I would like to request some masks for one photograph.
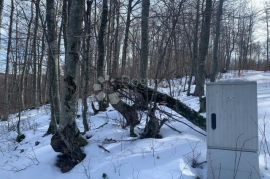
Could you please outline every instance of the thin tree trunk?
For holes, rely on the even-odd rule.
[[[62,15],[62,21],[63,25],[62,23],[63,29],[63,34],[64,46],[66,50],[67,48],[67,28],[68,12],[68,0],[63,0]]]
[[[97,77],[104,77],[105,73],[104,72],[105,52],[105,48],[104,41],[105,33],[107,25],[108,8],[107,1],[108,0],[103,0],[103,6],[102,11],[101,22],[98,37],[98,52],[97,69]]]
[[[52,134],[56,133],[57,128],[57,124],[60,120],[60,99],[59,88],[58,63],[57,56],[58,58],[57,51],[58,53],[57,42],[56,26],[55,15],[55,4],[54,0],[47,0],[47,6],[46,17],[48,33],[47,32],[48,50],[48,61],[50,85],[49,87],[51,107],[51,121],[50,126],[47,132],[47,134],[53,133]]]
[[[204,20],[202,26],[201,34],[200,36],[201,38],[199,46],[199,56],[198,73],[196,81],[196,86],[194,94],[195,95],[200,97],[204,95],[205,74],[205,61],[207,56],[209,43],[210,32],[210,28],[212,9],[212,0],[206,0],[206,7],[204,13]]]
[[[114,8],[114,3],[111,1],[109,1],[108,21],[107,30],[107,36],[105,35],[106,42],[105,49],[106,65],[105,72],[107,75],[111,75],[111,70],[112,64],[111,66],[112,50],[112,46],[114,37],[110,34],[114,34],[114,19],[115,13]]]
[[[122,62],[121,71],[121,75],[124,75],[126,66],[126,60],[127,52],[128,44],[129,30],[131,21],[131,17],[130,17],[132,9],[132,4],[133,0],[129,0],[128,3],[127,16],[126,21],[125,34],[123,46],[122,53]]]
[[[267,45],[266,49],[267,61],[266,67],[266,71],[270,70],[269,61],[269,17],[268,10],[266,10],[266,18],[267,32],[267,39],[266,44],[267,42],[266,46]]]
[[[104,69],[105,59],[105,48],[104,41],[107,24],[108,13],[108,9],[107,0],[103,0],[103,7],[102,9],[101,22],[98,37],[98,52],[97,69],[97,78],[104,78],[105,73]],[[101,111],[105,111],[108,106],[104,98],[104,100],[103,101],[99,101],[99,110]]]
[[[84,65],[82,66],[83,72],[83,90],[82,103],[83,105],[82,110],[82,114],[84,129],[84,133],[90,130],[89,127],[87,115],[88,108],[88,104],[87,102],[89,86],[90,60],[91,56],[90,51],[90,42],[91,26],[90,28],[91,22],[91,9],[93,1],[88,0],[87,3],[87,10],[85,14],[85,34],[87,38],[86,39],[83,45],[84,47],[84,58],[82,64]]]
[[[33,70],[33,88],[34,94],[33,92],[34,100],[34,105],[36,108],[39,104],[38,99],[38,85],[37,64],[38,59],[37,56],[37,37],[39,22],[39,9],[40,0],[37,0],[35,3],[36,8],[35,19],[34,33],[33,46],[33,64],[34,65]]]
[[[4,2],[4,0],[0,0],[0,27],[2,27],[2,17]],[[0,35],[0,43],[1,41],[1,33]]]
[[[13,23],[14,5],[14,0],[11,0],[11,5],[10,20],[9,24],[8,39],[7,51],[6,58],[6,64],[5,79],[4,84],[5,82],[5,108],[4,113],[3,120],[7,120],[8,119],[9,111],[9,95],[10,97],[9,90],[9,67],[10,59],[11,49],[12,35]]]
[[[113,78],[117,77],[118,71],[118,64],[119,52],[118,48],[119,50],[119,31],[120,25],[119,27],[120,13],[120,3],[119,1],[115,1],[116,20],[116,27],[115,34],[114,45],[114,49],[112,65],[112,76]]]
[[[196,77],[197,76],[198,66],[198,34],[199,29],[200,15],[200,0],[197,0],[196,9],[196,14],[195,25],[193,46],[192,64],[191,70],[191,74],[188,82],[188,86],[187,95],[189,96],[190,94],[191,86],[193,75]]]
[[[221,19],[223,11],[223,6],[224,0],[219,0],[218,11],[217,10],[215,29],[215,35],[213,51],[213,60],[212,69],[212,73],[210,78],[211,82],[215,82],[217,74],[219,69],[218,60],[218,51],[219,45],[220,33]]]
[[[40,59],[38,66],[38,87],[39,95],[38,99],[39,97],[39,102],[43,104],[44,104],[45,100],[44,98],[43,100],[42,93],[43,92],[47,91],[43,89],[45,88],[42,88],[43,81],[42,68],[43,61],[45,48],[45,34],[44,32],[42,36],[42,40],[41,44],[42,42],[41,49],[41,55],[39,59]]]
[[[148,24],[149,16],[150,0],[142,0],[142,11],[141,30],[141,52],[140,71],[140,79],[144,81],[145,85],[146,83],[147,78],[148,62],[149,44],[149,31]]]
[[[24,62],[21,76],[20,85],[20,95],[21,101],[20,99],[21,105],[21,109],[25,109],[25,86],[26,78],[26,74],[28,63],[28,58],[29,44],[31,32],[31,28],[33,19],[33,1],[31,4],[31,15],[30,20],[28,24],[27,39],[26,37],[25,47],[24,58]]]

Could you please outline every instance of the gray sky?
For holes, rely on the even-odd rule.
[[[251,0],[252,4],[253,4],[257,7],[259,8],[263,8],[263,3],[264,5],[265,0]]]
[[[265,22],[256,20],[256,23],[254,29],[255,27],[255,39],[253,40],[257,41],[261,41],[262,42],[266,40],[266,26]],[[264,9],[265,5],[265,1],[266,2],[270,3],[270,0],[251,0],[252,5],[253,5],[256,10],[256,11],[260,11]],[[261,12],[259,17],[257,18],[263,17],[265,14],[262,12]]]

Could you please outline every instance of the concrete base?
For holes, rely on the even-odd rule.
[[[259,163],[258,158],[258,153],[252,152],[234,151],[228,150],[212,149],[208,149],[207,154],[207,164],[208,168],[207,173],[207,179],[260,179]]]

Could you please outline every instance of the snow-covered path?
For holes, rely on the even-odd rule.
[[[121,118],[118,113],[112,110],[91,117],[91,130],[87,135],[92,136],[89,140],[89,145],[84,148],[87,155],[86,159],[69,173],[63,174],[54,166],[57,155],[50,146],[50,136],[42,137],[48,127],[49,119],[49,106],[44,106],[39,109],[23,112],[23,131],[26,135],[26,139],[20,144],[14,142],[16,134],[12,129],[16,122],[10,122],[9,127],[10,131],[8,132],[6,123],[0,123],[0,179],[47,179],[51,178],[58,179],[62,178],[69,179],[102,179],[104,175],[111,179],[189,179],[197,177],[206,178],[206,166],[204,162],[200,167],[195,169],[191,167],[193,160],[200,163],[206,161],[206,140],[204,136],[195,132],[186,126],[178,122],[171,122],[170,125],[180,130],[181,134],[172,130],[166,126],[162,127],[161,132],[163,139],[145,139],[133,140],[128,136],[129,132],[127,129],[123,129],[119,126]],[[270,73],[258,72],[245,72],[241,79],[254,80],[258,81],[258,98],[260,137],[260,168],[262,176],[267,179],[270,179],[270,171],[265,169],[270,167],[270,155],[265,152],[269,143],[270,137]],[[181,93],[179,98],[193,108],[198,109],[198,99],[193,97],[188,97]],[[223,79],[236,78],[233,74],[225,74]],[[145,124],[140,124],[135,130],[140,133]],[[105,151],[97,146],[102,145],[111,153]],[[82,128],[81,119],[78,119],[78,125]],[[16,121],[16,116],[13,116],[13,121]],[[186,120],[179,116],[179,120]],[[267,144],[265,141],[264,133],[265,133]],[[38,140],[40,143],[36,145]]]

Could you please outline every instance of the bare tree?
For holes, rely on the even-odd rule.
[[[142,0],[142,12],[141,29],[141,52],[140,69],[140,78],[141,80],[145,80],[147,79],[148,63],[149,44],[149,30],[148,26],[149,16],[150,0]],[[145,81],[144,81],[145,83],[147,82]]]
[[[121,75],[123,75],[124,74],[126,66],[127,51],[128,45],[128,40],[131,20],[131,18],[132,4],[133,0],[129,0],[128,2],[127,13],[126,22],[125,33],[123,46],[122,53],[122,58]]]
[[[50,70],[49,71],[50,84],[49,88],[51,107],[51,121],[47,134],[52,134],[56,133],[57,129],[57,124],[60,120],[60,98],[59,89],[58,68],[58,62],[57,58],[58,58],[57,52],[58,54],[57,43],[56,27],[55,14],[55,4],[54,0],[47,0],[47,9],[46,13],[47,25],[48,33],[47,31],[48,51],[48,66]]]
[[[89,86],[90,64],[91,64],[90,59],[91,61],[91,55],[90,51],[91,45],[90,47],[91,40],[90,36],[91,32],[91,9],[93,1],[94,0],[88,0],[87,3],[86,12],[84,16],[85,26],[85,32],[86,38],[84,42],[83,43],[83,48],[84,52],[82,65],[83,77],[83,91],[82,102],[83,106],[82,109],[82,113],[84,129],[84,133],[87,131],[89,131],[89,126],[87,116],[88,106],[87,102]]]
[[[105,73],[104,70],[105,54],[105,50],[104,41],[107,24],[108,12],[108,4],[107,0],[103,0],[103,5],[102,9],[101,22],[99,30],[98,39],[98,52],[97,69],[97,77],[104,77]]]
[[[70,0],[68,6],[69,11],[68,12],[67,37],[67,44],[65,64],[64,91],[64,96],[62,106],[62,111],[59,126],[58,132],[52,137],[51,141],[51,145],[55,151],[63,153],[59,158],[57,165],[61,168],[62,172],[66,172],[70,170],[81,161],[85,158],[85,155],[81,148],[81,147],[86,145],[87,141],[82,137],[78,128],[76,124],[77,103],[78,95],[77,96],[78,89],[77,72],[79,61],[80,56],[81,38],[82,33],[81,32],[82,25],[84,13],[83,9],[85,6],[85,0]]]
[[[5,109],[4,111],[3,120],[7,120],[8,119],[9,111],[9,95],[10,97],[9,90],[9,77],[10,65],[11,47],[12,38],[13,26],[13,22],[14,8],[14,0],[11,0],[11,9],[9,23],[8,40],[7,51],[6,58],[6,62],[5,79]]]
[[[38,85],[37,64],[38,60],[37,51],[37,44],[38,32],[39,22],[40,0],[36,0],[35,3],[35,9],[36,7],[35,15],[34,32],[33,43],[32,47],[33,55],[33,88],[34,106],[35,106],[39,105],[38,98]]]
[[[35,3],[31,2],[31,14],[30,19],[28,23],[27,31],[27,35],[25,45],[24,56],[24,60],[23,64],[21,77],[20,84],[20,103],[21,109],[25,109],[25,95],[26,81],[26,77],[29,64],[30,59],[29,56],[29,46],[31,33],[31,29],[33,21],[34,13],[34,7],[33,9],[34,4]],[[23,11],[25,18],[27,17],[25,12]]]
[[[193,77],[194,74],[196,76],[198,65],[198,34],[199,30],[200,16],[200,0],[197,0],[196,3],[196,12],[195,27],[193,37],[193,45],[192,52],[193,52],[192,56],[192,60],[191,75],[189,79],[188,86],[187,95],[190,95],[190,90]]]
[[[118,73],[119,56],[119,52],[120,42],[119,43],[120,37],[119,31],[120,25],[120,1],[116,0],[115,2],[114,0],[115,6],[114,4],[115,8],[116,24],[114,40],[114,47],[113,54],[112,67],[111,74],[113,78],[116,78]]]
[[[105,72],[105,48],[104,41],[107,24],[108,19],[108,4],[107,0],[103,0],[102,13],[101,18],[101,22],[98,35],[98,41],[97,43],[98,47],[98,51],[97,68],[97,78],[104,78]],[[108,106],[108,105],[105,100],[107,100],[105,99],[101,101],[99,101],[99,110],[101,111],[105,111]]]
[[[218,60],[218,50],[219,46],[220,34],[221,19],[223,11],[223,6],[224,0],[219,0],[218,9],[216,14],[215,35],[214,41],[213,54],[213,61],[212,70],[211,79],[210,77],[211,82],[214,82],[216,78],[219,69]]]
[[[206,5],[203,18],[204,18],[202,25],[201,31],[199,49],[198,74],[196,77],[196,86],[194,94],[195,95],[200,97],[204,95],[205,73],[205,62],[208,51],[209,40],[210,36],[210,28],[212,9],[212,0],[206,0]]]
[[[269,8],[265,7],[265,11],[266,15],[265,17],[266,25],[266,29],[267,33],[266,38],[266,52],[267,60],[266,67],[266,71],[270,69],[269,60],[269,37],[270,39],[269,34],[269,18],[270,20]]]
[[[4,0],[0,0],[0,25],[2,28],[2,16],[4,3]]]

